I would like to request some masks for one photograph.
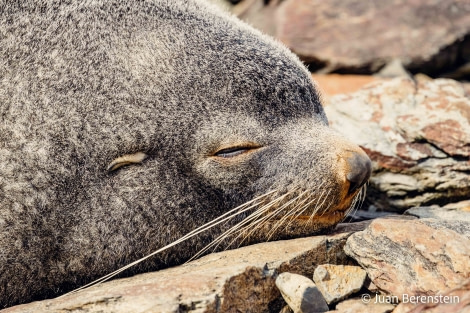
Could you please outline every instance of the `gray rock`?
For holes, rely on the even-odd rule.
[[[358,291],[362,288],[366,278],[366,272],[361,268],[357,266],[349,266],[329,264],[325,264],[317,267],[314,272],[313,276],[313,280],[328,304],[331,304],[337,302]]]
[[[328,306],[323,297],[322,294],[311,280],[304,276],[285,272],[279,275],[276,279],[276,285],[280,291],[284,299],[287,303],[294,313],[311,313],[326,312],[329,310]]]
[[[405,212],[405,214],[422,218],[432,218],[441,220],[460,221],[465,221],[470,223],[470,212],[450,207],[446,207],[442,208],[435,206],[437,207],[415,207],[410,209]]]
[[[332,126],[363,148],[373,160],[373,174],[370,181],[369,200],[378,209],[402,211],[415,206],[426,206],[438,203],[446,203],[459,199],[467,199],[470,192],[470,164],[469,160],[470,150],[470,99],[466,97],[462,84],[448,79],[427,80],[422,78],[416,82],[408,78],[397,78],[368,85],[358,92],[330,97],[325,110]]]

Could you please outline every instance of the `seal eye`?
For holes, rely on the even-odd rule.
[[[112,172],[123,166],[127,165],[132,164],[140,163],[148,157],[148,155],[142,152],[136,152],[138,153],[124,155],[115,159],[110,163],[108,164],[107,169],[108,172]]]
[[[225,158],[231,158],[237,156],[246,152],[253,148],[247,147],[234,147],[232,148],[228,148],[217,151],[214,155],[215,156]]]

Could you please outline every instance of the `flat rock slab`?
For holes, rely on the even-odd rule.
[[[332,127],[363,148],[373,161],[373,173],[368,190],[368,199],[378,209],[402,211],[415,206],[427,206],[438,203],[448,203],[457,199],[467,200],[470,192],[470,100],[465,94],[462,84],[448,79],[421,79],[417,81],[407,78],[397,78],[369,84],[357,92],[330,97],[325,108],[326,113]]]
[[[470,277],[470,223],[459,221],[450,221],[431,219],[408,220],[378,219],[372,222],[366,230],[354,234],[349,238],[345,247],[345,252],[357,261],[367,272],[368,276],[379,289],[387,294],[396,296],[400,299],[405,295],[413,296],[420,295],[440,295],[449,290],[457,287]]]
[[[470,1],[448,0],[385,1],[379,0],[368,1],[346,0],[322,1],[300,0],[286,0],[281,2],[276,13],[276,36],[307,62],[311,62],[324,71],[343,73],[366,73],[375,72],[388,61],[396,58],[407,68],[414,71],[432,73],[447,67],[465,63],[470,57],[466,51],[470,42],[464,39],[470,32]]]
[[[65,297],[22,305],[3,310],[2,313],[51,312],[154,312],[158,313],[175,312],[239,312],[264,312],[281,295],[275,285],[275,279],[278,273],[287,271],[307,276],[312,275],[315,267],[324,263],[348,264],[351,260],[343,253],[343,247],[350,232],[329,236],[319,236],[259,244],[206,256],[200,259],[178,267],[107,282],[102,284]]]
[[[433,218],[442,220],[459,221],[464,221],[470,223],[470,210],[466,208],[454,208],[451,206],[442,208],[438,207],[418,207],[412,208],[406,211],[405,214],[413,216],[420,218]]]

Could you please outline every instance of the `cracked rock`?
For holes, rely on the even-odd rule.
[[[380,81],[367,85],[357,92],[329,97],[325,110],[332,127],[362,147],[373,161],[373,170],[368,191],[368,200],[370,205],[383,210],[403,211],[414,206],[425,206],[453,202],[457,199],[466,200],[470,192],[470,99],[466,97],[462,84],[449,79],[420,79],[416,82],[408,77]]]
[[[366,271],[372,282],[385,294],[398,296],[401,300],[402,295],[439,295],[450,289],[458,287],[461,283],[470,278],[470,222],[441,220],[427,218],[410,220],[378,219],[373,221],[364,231],[358,232],[349,237],[345,246],[345,252],[359,263]]]
[[[363,269],[357,266],[346,266],[330,264],[325,264],[317,267],[314,272],[313,279],[316,285],[324,297],[328,304],[335,303],[360,290],[364,283],[367,275]]]

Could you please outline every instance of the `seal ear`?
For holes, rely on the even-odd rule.
[[[107,166],[107,170],[108,172],[112,172],[123,166],[131,164],[140,163],[148,157],[148,155],[142,152],[136,152],[138,153],[131,154],[127,154],[119,157],[115,159]]]

